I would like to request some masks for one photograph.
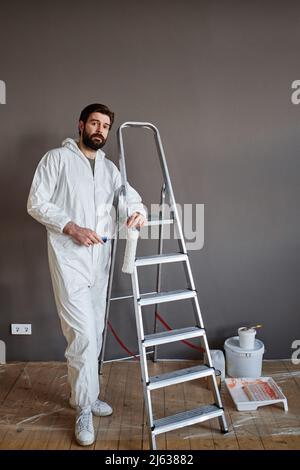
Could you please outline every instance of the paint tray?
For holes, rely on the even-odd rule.
[[[286,398],[272,377],[261,377],[257,378],[231,378],[225,379],[226,386],[236,406],[238,411],[250,411],[257,410],[257,408],[261,406],[270,405],[278,403],[282,403],[285,411],[288,411],[288,406]]]

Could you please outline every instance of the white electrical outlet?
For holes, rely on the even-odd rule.
[[[32,333],[31,324],[11,324],[11,334],[16,335],[31,335]]]

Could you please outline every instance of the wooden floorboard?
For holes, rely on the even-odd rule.
[[[129,368],[131,364],[127,362],[116,362],[111,365],[109,380],[106,389],[106,398],[108,402],[112,407],[114,411],[111,416],[101,418],[101,422],[99,426],[94,447],[97,450],[117,450],[119,446],[120,433],[121,429],[122,417],[124,411],[125,395],[126,385]]]
[[[63,450],[130,450],[149,449],[149,437],[143,393],[140,375],[140,363],[135,361],[105,363],[101,383],[101,398],[113,406],[114,412],[110,417],[94,418],[96,438],[94,445],[84,448],[76,444],[74,437],[74,425],[76,412],[68,406],[69,390],[66,364],[57,362],[39,363],[13,363],[0,366],[0,449]],[[294,365],[289,361],[263,361],[263,375],[270,375],[282,389],[288,400],[289,411],[285,413],[281,405],[259,407],[257,411],[245,412],[238,412],[227,391],[224,382],[221,387],[221,394],[230,431],[225,435],[220,432],[218,419],[183,428],[157,436],[157,448],[161,450],[257,450],[300,450],[300,365]],[[151,395],[155,419],[214,402],[206,380],[195,380],[153,391]],[[148,361],[149,375],[154,375],[197,364],[191,361],[162,362],[154,363]]]
[[[47,440],[52,421],[53,405],[48,401],[49,393],[49,387],[57,370],[57,366],[52,363],[28,363],[21,365],[20,375],[1,405],[1,417],[5,416],[9,423],[7,427],[7,432],[0,444],[0,449],[40,449],[44,447]]]
[[[127,450],[140,449],[142,448],[143,430],[143,415],[144,411],[140,369],[139,362],[129,365],[125,390],[124,404],[121,422],[118,450]]]

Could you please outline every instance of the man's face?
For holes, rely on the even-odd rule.
[[[101,148],[105,145],[110,127],[110,120],[109,116],[98,112],[93,112],[89,117],[85,124],[81,121],[79,121],[79,127],[81,134],[82,140],[85,146],[94,150],[97,150]]]

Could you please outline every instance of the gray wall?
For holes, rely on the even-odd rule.
[[[34,170],[42,155],[49,149],[59,146],[64,137],[76,135],[77,121],[80,110],[89,102],[100,101],[109,105],[117,112],[117,122],[106,149],[111,158],[117,162],[115,130],[123,120],[148,120],[158,125],[161,132],[178,203],[205,203],[205,248],[190,253],[201,306],[211,346],[218,347],[243,324],[264,323],[258,335],[265,342],[267,358],[291,357],[291,341],[300,337],[299,318],[300,225],[299,218],[299,180],[300,108],[291,103],[291,82],[299,77],[300,5],[295,1],[112,0],[108,1],[5,1],[1,3],[0,58],[0,77],[7,85],[7,103],[0,106],[0,203],[1,207],[0,338],[6,342],[8,360],[59,360],[63,358],[65,343],[56,314],[47,262],[45,230],[26,214],[26,201]],[[130,182],[142,193],[149,205],[158,186],[153,165],[149,162],[150,148],[143,152],[141,139],[129,142]],[[111,319],[113,326],[130,350],[137,352],[134,320],[130,303],[115,306]],[[190,324],[192,320],[187,318],[188,306],[183,303],[160,310],[171,326]],[[33,323],[33,335],[28,337],[10,336],[9,327],[12,322]],[[197,352],[182,345],[160,351],[161,357],[197,357]],[[115,358],[126,354],[110,335],[106,357]],[[114,293],[123,293],[129,289],[128,279],[118,273],[115,280]],[[170,271],[166,280],[168,288],[178,281],[177,271]],[[154,281],[150,274],[145,278],[146,284]],[[150,311],[148,325],[153,324]],[[150,251],[141,245],[140,250]]]

